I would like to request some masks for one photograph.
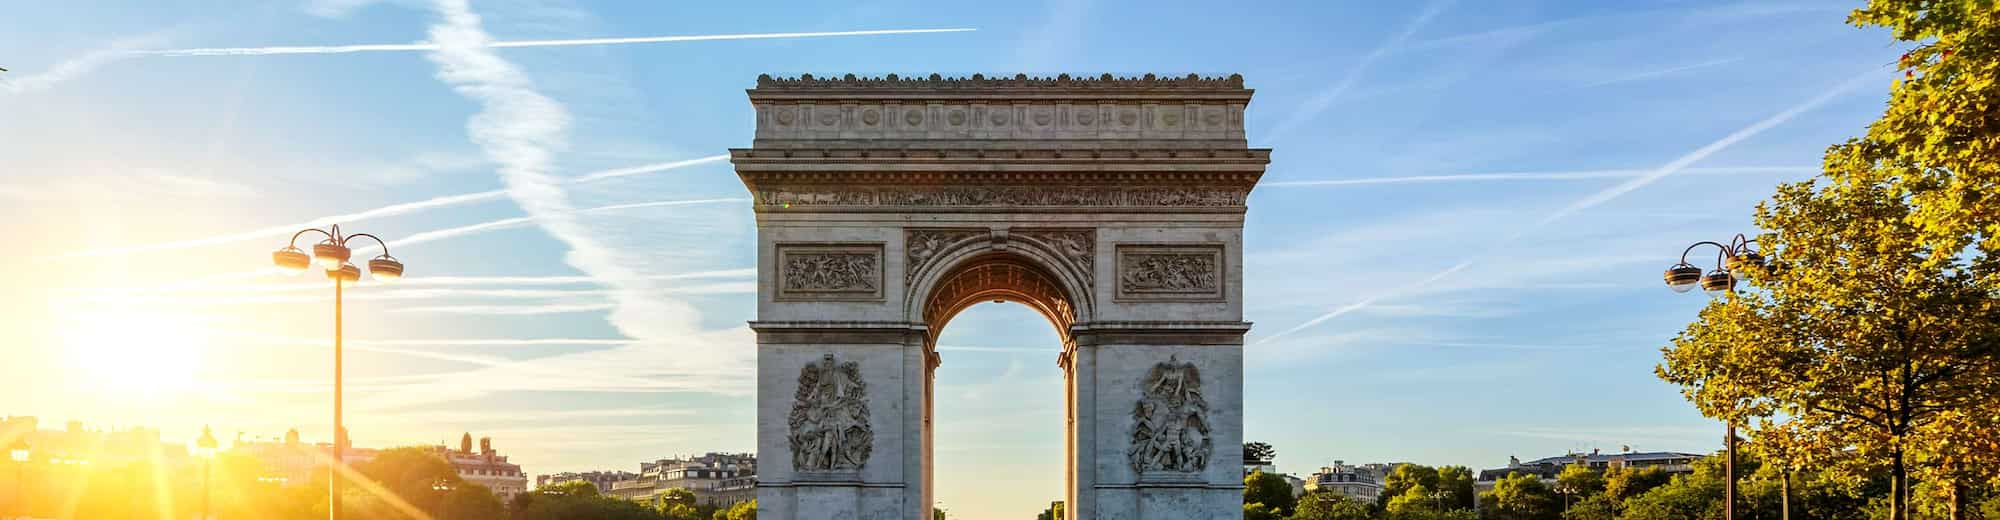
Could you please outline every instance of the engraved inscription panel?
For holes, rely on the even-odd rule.
[[[881,244],[779,244],[775,261],[778,277],[777,298],[781,300],[878,300],[883,298],[883,249]]]
[[[1120,245],[1117,249],[1118,274],[1117,299],[1124,300],[1169,301],[1222,301],[1224,297],[1225,269],[1222,245]]]

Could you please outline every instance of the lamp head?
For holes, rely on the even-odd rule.
[[[211,429],[205,425],[201,435],[195,442],[195,454],[199,457],[205,459],[211,459],[215,456],[219,442],[213,437]]]
[[[295,275],[304,273],[312,264],[312,259],[303,251],[295,247],[289,246],[272,253],[273,263],[287,274]]]
[[[1704,291],[1713,296],[1719,296],[1733,290],[1735,279],[1728,271],[1717,269],[1700,278],[1700,284]]]
[[[336,269],[327,271],[328,276],[337,282],[346,285],[351,285],[357,282],[360,278],[360,269],[351,263],[343,263]]]
[[[394,282],[400,280],[404,271],[404,265],[390,256],[385,255],[368,261],[369,271],[376,280],[384,282]]]
[[[1665,271],[1664,278],[1667,285],[1676,293],[1685,293],[1697,286],[1702,281],[1702,272],[1699,268],[1685,263],[1681,263],[1672,267]]]
[[[346,263],[350,257],[351,253],[350,249],[343,245],[328,241],[313,245],[313,258],[325,270],[332,271],[340,268],[342,264]]]
[[[1724,267],[1733,272],[1755,272],[1755,268],[1761,268],[1765,266],[1766,259],[1760,254],[1746,249],[1729,256]]]

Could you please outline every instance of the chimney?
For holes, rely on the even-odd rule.
[[[469,434],[469,432],[462,434],[459,451],[464,454],[470,454],[472,447],[472,439]]]
[[[491,445],[491,441],[490,437],[481,437],[479,443],[480,449],[480,453],[485,454],[491,454],[493,451]]]

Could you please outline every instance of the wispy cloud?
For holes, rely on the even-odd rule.
[[[1292,187],[1415,184],[1527,181],[1568,181],[1642,177],[1658,169],[1611,169],[1607,170],[1541,171],[1409,176],[1372,177],[1268,182],[1260,183],[1258,187]],[[1686,174],[1709,175],[1764,174],[1805,174],[1816,173],[1820,169],[1810,166],[1774,166],[1770,167],[1713,167],[1687,168],[1682,171]]]
[[[947,33],[976,31],[976,28],[930,28],[815,32],[750,33],[702,35],[681,35],[608,38],[494,41],[489,39],[477,43],[481,48],[516,48],[609,45],[734,40],[783,39]],[[312,46],[277,46],[173,49],[129,51],[132,55],[171,57],[202,56],[249,56],[315,54],[339,54],[369,52],[422,52],[447,51],[457,43],[444,41],[434,30],[431,41],[396,44],[359,44]]]
[[[391,310],[397,312],[500,316],[544,315],[602,311],[616,308],[613,303],[551,303],[534,305],[468,305],[404,307]]]
[[[552,174],[554,156],[566,148],[569,119],[565,107],[535,90],[533,82],[519,67],[495,54],[480,21],[464,0],[439,0],[434,6],[441,20],[431,27],[431,39],[439,47],[427,57],[438,66],[440,78],[480,106],[480,112],[467,125],[473,139],[497,166],[507,193],[544,230],[569,248],[566,262],[610,288],[609,323],[634,343],[614,348],[513,362],[420,384],[369,399],[363,408],[400,409],[475,397],[502,390],[646,392],[665,391],[742,392],[752,344],[747,328],[701,331],[701,310],[682,301],[661,297],[653,282],[579,219],[560,178]]]
[[[1310,121],[1326,110],[1355,84],[1375,62],[1395,50],[1452,4],[1452,0],[1435,0],[1428,5],[1416,17],[1399,31],[1373,50],[1356,61],[1341,80],[1320,91],[1263,136],[1265,142],[1275,142],[1293,129]]]
[[[1697,149],[1684,154],[1658,168],[1612,187],[1594,193],[1559,209],[1530,224],[1520,227],[1499,243],[1504,244],[1512,242],[1532,231],[1577,213],[1600,205],[1682,171],[1691,165],[1735,144],[1788,121],[1805,112],[1816,108],[1869,81],[1880,79],[1874,70],[1847,80],[1806,101],[1760,120]],[[1466,269],[1497,252],[1495,247],[1414,282],[1343,305],[1292,327],[1259,339],[1260,344],[1286,336],[1367,307],[1381,300],[1415,293],[1429,285]]]

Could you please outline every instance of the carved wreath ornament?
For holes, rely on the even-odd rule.
[[[1198,368],[1193,363],[1177,361],[1177,357],[1171,357],[1168,361],[1154,365],[1144,383],[1143,393],[1133,411],[1135,426],[1128,455],[1133,468],[1139,473],[1166,472],[1194,473],[1204,470],[1213,451],[1210,427],[1207,418],[1207,406],[1201,392],[1201,380]]]
[[[832,354],[826,354],[820,361],[808,364],[802,369],[793,407],[789,415],[789,439],[794,468],[799,471],[855,471],[864,467],[872,451],[872,430],[866,398],[866,386],[862,380],[857,362],[838,363]]]

